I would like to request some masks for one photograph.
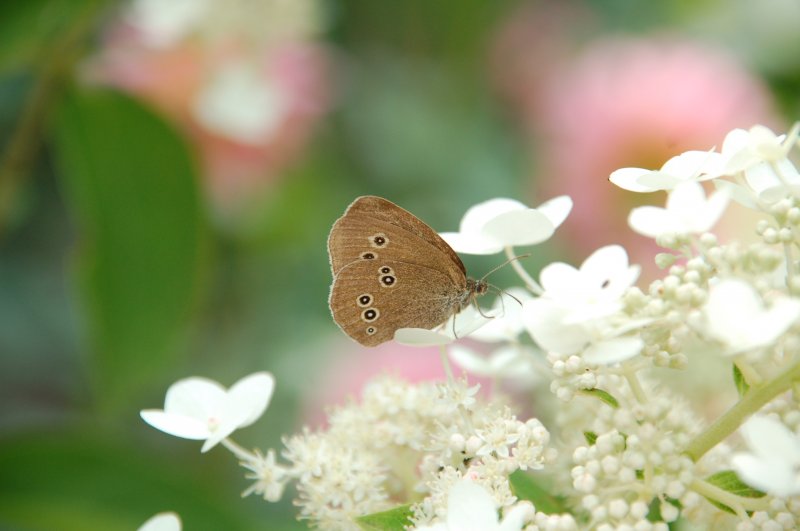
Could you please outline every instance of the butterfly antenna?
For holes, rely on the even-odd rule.
[[[489,276],[498,270],[516,260],[520,260],[521,259],[530,257],[533,254],[529,253],[525,253],[527,254],[518,255],[511,258],[507,260],[501,264],[497,266],[492,269],[481,278],[481,280],[485,280]]]

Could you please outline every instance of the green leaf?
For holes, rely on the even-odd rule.
[[[541,486],[533,476],[518,469],[509,476],[509,480],[512,493],[521,500],[526,500],[532,502],[536,509],[546,514],[560,514],[569,512],[563,497],[551,494],[545,487]]]
[[[736,389],[740,398],[744,397],[744,396],[748,391],[750,387],[737,365],[734,362],[733,367],[733,378]]]
[[[186,530],[256,529],[263,528],[265,517],[270,517],[269,530],[297,529],[289,510],[251,500],[242,500],[239,494],[243,487],[242,480],[229,474],[230,456],[220,460],[198,452],[170,451],[187,443],[166,438],[143,425],[138,429],[147,436],[133,438],[126,435],[103,433],[94,417],[88,424],[68,430],[50,430],[3,438],[0,447],[0,529],[79,531],[95,530],[112,531],[134,530],[157,512],[172,510],[180,515]],[[162,446],[142,444],[145,440]]]
[[[73,92],[66,97],[57,121],[56,138],[61,171],[71,209],[79,229],[78,274],[94,357],[95,383],[104,407],[123,405],[150,380],[172,364],[180,353],[187,323],[197,297],[205,244],[205,236],[200,197],[193,163],[184,144],[177,134],[156,116],[133,100],[113,92]]]
[[[586,440],[589,445],[594,445],[596,441],[598,436],[595,432],[588,431],[584,431],[586,432],[583,432],[585,440]]]
[[[742,482],[733,470],[726,470],[714,474],[706,478],[705,481],[712,485],[738,496],[749,498],[760,498],[766,495],[764,492],[757,490]],[[709,502],[724,511],[734,514],[736,513],[731,508],[713,499],[707,498]]]
[[[606,391],[596,388],[586,389],[580,391],[580,393],[585,395],[594,397],[600,400],[614,408],[618,408],[619,404],[615,397]]]
[[[411,525],[410,517],[412,514],[410,503],[406,505],[401,505],[389,510],[362,516],[356,519],[357,524],[365,531],[403,531],[406,527]]]

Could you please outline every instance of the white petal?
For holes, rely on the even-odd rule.
[[[789,328],[800,316],[800,301],[792,298],[782,298],[775,301],[770,308],[757,317],[750,325],[754,330],[758,331],[758,335],[761,345],[771,344]]]
[[[224,404],[227,394],[225,388],[217,382],[206,378],[198,377],[190,377],[176,382],[170,386],[166,393],[164,410],[170,413],[193,417],[204,422],[211,416],[218,416]]]
[[[522,529],[525,524],[525,519],[531,508],[531,507],[524,504],[518,504],[505,514],[503,520],[498,529],[498,531],[518,531]]]
[[[540,273],[540,282],[545,292],[554,299],[560,301],[567,299],[579,294],[584,288],[582,281],[580,272],[572,266],[561,262],[556,262],[548,265],[543,268]]]
[[[232,386],[228,392],[228,404],[232,411],[237,411],[236,415],[240,419],[237,423],[239,428],[249,426],[261,416],[267,407],[273,394],[275,383],[274,377],[269,372],[257,372],[241,379]]]
[[[517,200],[502,198],[495,198],[475,205],[467,210],[460,223],[459,232],[467,234],[480,234],[487,223],[499,215],[516,210],[525,210],[529,208]]]
[[[645,193],[657,191],[657,190],[639,183],[639,179],[644,175],[650,173],[650,170],[639,168],[630,168],[623,168],[613,171],[609,178],[611,182],[619,187],[632,192]]]
[[[194,440],[202,440],[208,438],[211,434],[207,423],[194,418],[182,415],[165,412],[161,410],[142,410],[140,413],[141,418],[147,423],[159,430],[177,437]]]
[[[730,200],[729,194],[725,191],[717,191],[711,195],[701,212],[693,228],[695,233],[700,233],[709,231],[717,222],[723,214]]]
[[[740,430],[748,445],[758,457],[777,457],[785,461],[785,466],[789,468],[800,465],[800,438],[791,431],[782,423],[772,418],[760,415],[755,415],[741,426]]]
[[[628,218],[628,223],[632,230],[640,234],[651,238],[655,238],[663,234],[675,234],[681,232],[681,228],[675,221],[674,217],[666,209],[652,206],[643,206],[632,209]]]
[[[201,453],[205,453],[211,449],[224,439],[233,433],[238,427],[236,419],[224,419],[222,423],[213,430],[210,437],[206,439],[201,449]]]
[[[582,358],[588,362],[603,365],[607,365],[620,362],[631,358],[639,354],[645,343],[640,338],[634,337],[623,337],[621,338],[608,339],[591,344],[584,352]]]
[[[452,531],[493,531],[498,527],[497,510],[497,505],[489,493],[482,486],[466,481],[461,481],[453,486],[450,490],[448,497],[447,521],[448,529]]]
[[[795,471],[786,466],[785,462],[778,458],[761,459],[754,455],[741,453],[732,456],[731,463],[739,478],[750,486],[779,497],[789,497],[800,493],[800,482]]]
[[[666,206],[668,210],[683,214],[687,213],[691,213],[703,208],[705,206],[706,198],[702,185],[693,181],[686,181],[675,187],[668,195]]]
[[[696,179],[702,174],[720,175],[724,164],[722,155],[713,151],[688,151],[674,157],[669,160],[662,166],[661,171],[675,176],[684,180],[689,179]]]
[[[548,217],[534,209],[508,211],[496,216],[485,224],[482,233],[506,246],[531,245],[543,242],[553,235],[555,228]]]
[[[453,337],[444,333],[422,328],[399,328],[394,335],[394,340],[398,343],[404,345],[422,347],[438,346],[450,344],[454,341]]]
[[[478,233],[460,233],[446,232],[438,234],[457,252],[462,254],[483,255],[495,254],[503,250],[503,244],[485,235]]]
[[[713,182],[718,191],[724,191],[732,199],[743,206],[754,210],[758,208],[753,192],[749,189],[733,182],[718,179]]]
[[[555,228],[559,227],[565,220],[571,211],[573,204],[572,200],[568,195],[563,195],[551,199],[546,202],[539,205],[536,209],[547,217]]]
[[[523,320],[528,331],[537,344],[545,350],[566,354],[573,354],[579,352],[590,339],[584,328],[578,324],[564,325],[564,319],[568,311],[560,308],[549,300],[540,298],[525,302],[523,310]]]
[[[448,353],[451,360],[458,366],[469,373],[479,376],[493,376],[491,368],[487,359],[482,355],[472,350],[461,345],[455,344],[450,347]]]
[[[628,276],[629,272],[627,251],[620,245],[608,245],[597,250],[590,255],[582,264],[580,268],[581,275],[589,279],[590,285],[599,287],[621,275]]]
[[[137,531],[181,531],[181,521],[177,514],[173,512],[163,512],[155,515],[146,521],[143,525],[139,527]]]
[[[638,180],[639,184],[648,188],[654,191],[671,190],[681,183],[687,182],[685,179],[672,174],[666,173],[662,171],[653,171],[641,176]]]

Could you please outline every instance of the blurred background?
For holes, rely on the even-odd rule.
[[[167,386],[189,375],[208,376],[228,386],[251,371],[270,370],[277,378],[277,393],[262,420],[234,437],[246,447],[278,447],[281,435],[323,422],[323,404],[340,403],[371,375],[386,371],[417,379],[439,376],[435,354],[389,346],[365,351],[346,338],[331,321],[327,305],[330,276],[325,244],[331,224],[357,195],[379,194],[414,212],[438,231],[456,230],[462,213],[475,202],[506,195],[534,206],[558,194],[571,194],[576,204],[569,221],[524,265],[534,276],[548,260],[579,262],[600,245],[621,242],[653,279],[652,245],[625,227],[631,206],[663,203],[663,194],[631,196],[608,184],[608,173],[622,166],[660,167],[672,154],[718,146],[729,129],[760,123],[782,130],[800,114],[800,5],[794,0],[725,0],[634,2],[620,0],[407,2],[326,0],[4,0],[0,5],[0,528],[20,530],[132,530],[158,511],[175,510],[187,529],[302,529],[288,500],[277,505],[239,495],[248,485],[232,455],[219,448],[201,457],[199,443],[171,438],[142,423],[138,410],[161,407]],[[464,257],[468,270],[478,277],[502,260],[497,257]],[[506,288],[515,283],[510,271],[501,271],[492,282]],[[733,214],[721,230],[735,230],[739,219]]]

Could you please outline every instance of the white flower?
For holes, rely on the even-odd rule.
[[[737,453],[732,456],[732,465],[737,474],[745,483],[770,494],[780,497],[787,497],[800,494],[800,438],[780,422],[764,416],[754,416],[739,428],[752,453]]]
[[[145,42],[152,47],[165,48],[173,45],[191,32],[207,13],[209,9],[210,0],[134,0],[129,9],[127,16],[128,21],[140,31]]]
[[[578,269],[563,263],[553,263],[544,268],[539,276],[544,291],[541,297],[524,303],[523,316],[526,327],[533,338],[543,349],[562,354],[576,354],[591,343],[589,350],[584,355],[593,363],[613,363],[637,355],[643,345],[640,338],[623,338],[619,336],[648,322],[643,320],[617,322],[612,318],[623,308],[622,295],[637,280],[640,270],[639,266],[629,266],[626,252],[621,246],[613,245],[596,250]]]
[[[196,440],[206,440],[201,451],[206,452],[239,428],[246,427],[253,423],[262,415],[269,403],[274,389],[274,377],[266,372],[258,372],[243,378],[237,382],[228,390],[215,381],[199,377],[192,377],[181,380],[171,385],[166,394],[164,410],[142,410],[140,414],[143,420],[157,429],[178,437]]]
[[[462,345],[453,345],[449,350],[450,359],[457,365],[468,372],[477,376],[493,378],[505,378],[525,380],[534,379],[537,375],[534,364],[534,352],[531,348],[515,345],[505,345],[495,350],[488,356],[482,355]]]
[[[733,355],[773,344],[800,316],[800,301],[793,298],[782,297],[775,300],[770,308],[766,309],[761,298],[754,288],[746,282],[738,279],[726,279],[712,286],[704,309],[706,320],[706,330],[710,336],[726,345],[726,354]]]
[[[727,193],[721,191],[715,192],[707,201],[703,188],[698,182],[688,181],[679,184],[669,193],[665,208],[650,206],[639,207],[632,210],[627,221],[632,229],[642,235],[654,238],[664,234],[697,234],[706,232],[711,229],[721,216],[728,203],[729,198]]]
[[[432,330],[419,328],[401,328],[395,331],[394,341],[404,345],[421,347],[440,346],[450,344],[471,334],[478,329],[490,322],[495,314],[493,310],[482,314],[473,306],[469,306],[462,311],[454,315],[444,323]]]
[[[515,200],[502,198],[492,199],[476,205],[467,210],[460,223],[459,233],[440,233],[441,237],[456,251],[460,253],[482,255],[498,253],[506,247],[538,244],[550,238],[556,229],[566,218],[572,207],[572,200],[567,196],[559,196],[544,203],[534,210]]]
[[[705,181],[719,176],[722,172],[724,165],[724,159],[721,154],[713,151],[688,151],[669,159],[658,171],[632,167],[618,169],[610,174],[609,181],[628,191],[644,193],[672,189],[680,183],[688,181]]]
[[[771,203],[790,193],[800,195],[800,175],[792,162],[787,158],[790,150],[796,145],[800,128],[800,124],[796,124],[787,135],[776,136],[770,129],[759,125],[753,127],[748,131],[741,129],[734,129],[727,135],[723,144],[722,153],[726,161],[725,174],[733,174],[743,171],[746,183],[758,199]],[[718,185],[732,190],[734,199],[751,208],[755,206],[746,189],[737,184],[722,181]]]
[[[254,64],[241,61],[226,66],[214,73],[210,81],[199,93],[193,107],[193,111],[199,123],[211,131],[242,143],[258,145],[267,141],[269,136],[281,123],[285,115],[286,106],[282,95],[274,84],[269,83],[265,72]]]
[[[139,527],[137,531],[181,531],[182,527],[181,521],[177,514],[173,512],[163,512],[155,515],[146,521],[143,525]]]
[[[417,528],[418,531],[519,531],[524,527],[526,518],[531,511],[530,505],[523,503],[514,506],[505,516],[502,521],[498,521],[498,506],[487,490],[475,483],[467,481],[460,481],[451,488],[448,495],[446,522],[424,527]]]
[[[512,341],[517,339],[524,329],[522,318],[522,304],[533,297],[529,292],[520,288],[512,288],[498,297],[489,313],[494,316],[489,322],[471,334],[471,338],[486,342]]]

